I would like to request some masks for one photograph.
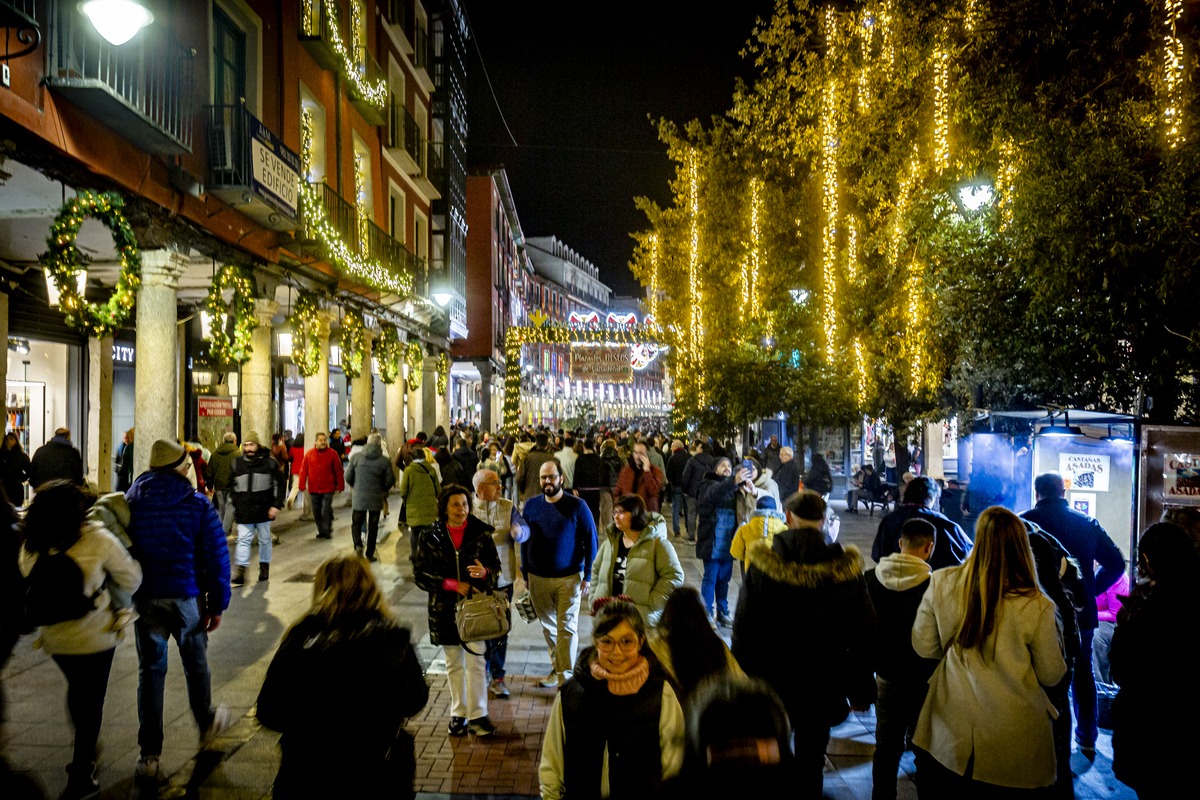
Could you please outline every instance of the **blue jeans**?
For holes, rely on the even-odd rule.
[[[1092,669],[1092,658],[1094,629],[1081,631],[1081,647],[1074,666],[1074,675],[1072,683],[1073,704],[1076,718],[1076,739],[1082,744],[1091,746],[1095,744],[1098,732],[1097,719],[1097,701],[1095,679]]]
[[[505,667],[508,639],[508,634],[494,639],[485,640],[486,647],[485,649],[486,669],[492,680],[503,680],[506,674]],[[508,620],[511,627],[512,615],[511,605],[515,586],[511,584],[496,590],[506,596],[510,604],[508,612]]]
[[[249,565],[251,544],[257,534],[259,546],[259,559],[261,564],[267,564],[271,563],[272,549],[271,520],[250,524],[237,523],[237,533],[238,531],[235,553],[235,562],[237,566],[245,566]]]
[[[685,531],[688,521],[688,513],[682,487],[673,487],[672,502],[672,511],[673,533],[677,538],[680,534],[680,520],[681,512],[684,517],[685,527]]]
[[[728,587],[732,576],[733,558],[718,559],[706,558],[704,562],[704,569],[701,588],[701,595],[706,609],[711,615],[715,599],[717,614],[729,615],[728,599]]]
[[[207,661],[207,636],[196,597],[184,599],[145,599],[136,601],[136,609],[140,617],[135,623],[135,642],[139,660],[138,713],[140,726],[138,739],[142,756],[156,756],[162,754],[163,736],[163,696],[168,663],[168,642],[172,637],[176,641],[184,668],[191,710],[203,734],[214,718],[211,703],[211,679]]]

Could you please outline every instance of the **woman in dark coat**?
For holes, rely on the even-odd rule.
[[[831,470],[824,456],[814,452],[812,456],[812,462],[811,467],[804,477],[803,482],[804,488],[812,490],[826,498],[833,490],[833,480]]]
[[[465,476],[459,462],[453,458],[447,447],[440,447],[434,455],[440,471],[442,486],[457,485],[465,487],[473,476]]]
[[[1115,777],[1135,789],[1142,800],[1182,796],[1180,788],[1189,784],[1196,742],[1196,721],[1200,714],[1200,697],[1192,687],[1200,651],[1193,631],[1200,614],[1200,559],[1188,534],[1171,523],[1157,523],[1149,527],[1139,541],[1138,585],[1119,613],[1110,651],[1111,676],[1121,689],[1112,706],[1114,764]]]
[[[15,434],[10,432],[5,435],[3,444],[0,448],[0,484],[3,488],[10,502],[18,506],[23,505],[24,501],[24,484],[28,477],[30,459],[21,446],[18,438]]]
[[[493,590],[501,573],[501,564],[492,536],[493,528],[470,513],[470,499],[466,489],[459,485],[445,485],[438,496],[438,521],[424,531],[416,541],[412,558],[415,584],[429,594],[428,614],[431,643],[444,648],[451,699],[450,736],[461,736],[469,731],[481,736],[491,735],[495,730],[487,715],[487,687],[483,642],[476,643],[473,648],[462,643],[458,635],[455,614],[458,601],[472,592]]]
[[[286,633],[269,667],[257,703],[257,717],[264,726],[281,732],[282,761],[274,785],[274,797],[387,797],[412,798],[415,763],[413,739],[402,727],[405,719],[418,713],[428,702],[428,687],[411,641],[411,631],[391,618],[385,599],[365,560],[341,555],[319,566],[315,577],[312,609]],[[361,684],[364,665],[386,690],[355,698],[347,689]]]

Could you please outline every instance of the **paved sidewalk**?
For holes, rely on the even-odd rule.
[[[310,606],[312,576],[321,562],[337,552],[350,552],[349,515],[339,507],[332,541],[317,540],[312,522],[299,522],[299,510],[284,512],[275,527],[283,542],[275,548],[271,582],[256,584],[252,567],[248,585],[234,588],[232,604],[209,642],[214,702],[228,704],[240,721],[206,751],[198,750],[198,731],[188,709],[182,666],[172,645],[165,697],[163,771],[171,777],[159,795],[255,799],[269,796],[279,761],[278,735],[259,726],[251,713],[267,667],[286,628]],[[508,657],[510,700],[490,700],[489,713],[500,729],[494,737],[452,739],[446,733],[449,700],[440,649],[428,644],[425,594],[411,582],[409,539],[393,531],[379,548],[381,561],[373,567],[398,618],[411,627],[433,691],[429,706],[409,724],[417,739],[417,788],[422,797],[536,795],[541,738],[554,693],[537,687],[535,681],[549,672],[549,660],[540,626],[515,619]],[[13,769],[32,775],[50,798],[63,790],[71,736],[65,708],[65,680],[48,655],[31,649],[32,637],[24,638],[0,676],[7,718],[0,730],[0,752]],[[99,777],[105,798],[136,797],[132,776],[137,757],[137,657],[131,637],[117,648],[106,703]],[[832,734],[824,790],[829,798],[870,798],[874,713],[853,715]],[[1102,732],[1094,765],[1075,753],[1072,764],[1078,771],[1078,798],[1134,798],[1134,794],[1111,776],[1111,738]],[[843,515],[842,541],[857,544],[867,561],[878,517]],[[676,540],[688,584],[699,586],[702,565],[687,546]],[[899,797],[915,798],[911,754],[904,756]],[[368,667],[361,685],[347,691],[384,692],[389,687],[372,684]],[[591,618],[580,616],[580,646],[590,642]],[[730,601],[735,605],[739,580],[735,572]],[[380,522],[383,529],[395,531],[394,516]]]

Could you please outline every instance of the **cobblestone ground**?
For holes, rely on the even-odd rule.
[[[283,542],[275,548],[271,582],[236,588],[230,608],[209,643],[214,702],[227,704],[239,717],[238,723],[203,752],[198,749],[198,731],[188,709],[182,666],[172,645],[165,697],[163,770],[170,777],[161,797],[268,798],[279,761],[278,735],[257,725],[252,711],[265,671],[284,631],[309,605],[313,572],[326,557],[351,550],[348,509],[338,508],[333,541],[316,540],[314,524],[300,520],[298,511],[284,512],[275,527]],[[549,672],[549,660],[540,628],[516,619],[507,657],[511,699],[490,702],[489,713],[499,730],[493,737],[453,739],[447,735],[449,697],[440,650],[429,644],[425,611],[426,595],[412,585],[408,538],[395,531],[394,516],[380,522],[390,534],[381,547],[376,572],[398,617],[411,627],[432,689],[430,703],[409,725],[416,738],[417,788],[421,798],[480,796],[496,797],[536,795],[541,738],[555,692],[537,687],[537,680]],[[63,791],[71,737],[65,706],[65,680],[46,654],[31,649],[32,637],[23,638],[0,677],[5,699],[5,719],[0,731],[0,753],[13,769],[29,774],[50,798]],[[99,778],[105,799],[137,796],[132,776],[137,757],[136,655],[131,637],[118,646],[109,686],[102,734]],[[826,767],[825,793],[828,798],[869,799],[875,720],[871,713],[855,714],[833,731]],[[1111,737],[1102,730],[1094,763],[1074,753],[1077,798],[1134,798],[1133,792],[1115,780],[1111,771]],[[857,544],[867,560],[878,517],[843,514],[842,541]],[[699,585],[702,566],[688,547],[677,541],[689,585]],[[898,797],[916,798],[911,754],[904,755]],[[369,695],[389,689],[374,682],[367,664],[360,685],[346,689]],[[581,617],[580,641],[590,641],[590,617]],[[736,601],[738,579],[735,573],[730,604]]]

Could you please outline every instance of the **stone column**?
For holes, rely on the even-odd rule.
[[[392,452],[389,456],[394,457],[396,450],[410,437],[405,416],[405,388],[402,374],[393,384],[385,386],[386,419],[386,439]]]
[[[7,291],[0,291],[0,341],[7,343],[8,338],[9,296]],[[7,378],[7,350],[5,350],[6,357],[0,360],[0,386],[3,386],[3,390],[0,394],[0,419],[7,421],[7,388],[6,384]],[[15,504],[20,505],[22,498],[10,498]]]
[[[421,426],[432,438],[433,432],[438,425],[446,426],[442,419],[445,415],[441,414],[439,408],[440,399],[437,393],[437,377],[436,372],[437,356],[427,356],[423,359],[423,371],[421,387],[421,392],[423,396],[422,407],[423,418]]]
[[[358,377],[350,380],[350,388],[352,407],[350,423],[352,440],[362,439],[370,433],[372,425],[372,395],[373,391],[372,358],[373,343],[371,331],[367,329],[364,333],[364,354],[362,368]]]
[[[272,321],[280,305],[270,298],[254,298],[254,311],[258,326],[251,333],[252,352],[249,360],[242,367],[239,390],[241,394],[240,405],[243,434],[253,431],[258,432],[260,436],[267,437],[275,430],[271,367],[273,327]]]
[[[336,318],[327,311],[320,311],[318,330],[306,332],[319,338],[321,352],[320,365],[316,373],[312,376],[305,378],[304,428],[306,449],[311,448],[315,434],[321,431],[329,432],[328,418],[329,414],[329,340],[331,323]]]
[[[87,472],[90,480],[94,482],[101,493],[112,491],[113,442],[112,437],[113,338],[107,337],[102,339],[89,338],[88,436]]]
[[[186,255],[168,250],[157,250],[142,254],[142,285],[137,298],[136,336],[135,415],[137,431],[134,448],[134,478],[147,470],[153,443],[158,439],[176,440],[178,432],[177,296],[178,281],[188,264]]]
[[[186,441],[185,425],[187,417],[186,400],[187,350],[187,322],[177,322],[176,326],[177,346],[177,400],[178,404],[177,421],[177,440]]]
[[[944,432],[942,423],[938,421],[925,424],[922,446],[924,457],[924,475],[933,478],[944,478],[943,447]]]

